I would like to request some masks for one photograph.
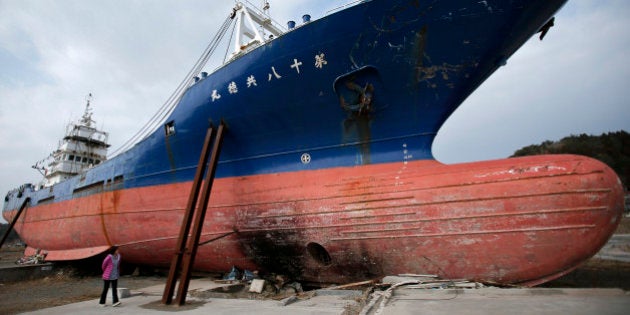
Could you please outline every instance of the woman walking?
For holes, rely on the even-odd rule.
[[[115,307],[120,305],[117,292],[117,282],[120,272],[120,262],[121,256],[117,246],[113,246],[110,250],[110,254],[107,255],[103,261],[102,265],[104,285],[99,304],[101,306],[106,306],[106,302],[107,292],[111,284],[112,289],[113,305]]]

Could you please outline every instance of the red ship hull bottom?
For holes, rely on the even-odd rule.
[[[199,247],[195,265],[196,270],[226,272],[232,267],[285,274],[299,280],[329,283],[341,283],[404,273],[435,274],[443,278],[472,280],[510,284],[534,285],[551,280],[568,272],[593,255],[605,244],[619,223],[623,209],[623,189],[617,175],[601,162],[581,156],[563,155],[520,158],[452,165],[447,165],[431,160],[219,179],[215,181],[202,233],[202,242],[217,239]],[[118,244],[126,262],[167,267],[171,261],[191,184],[186,183],[113,191],[67,201],[28,208],[16,224],[16,230],[30,247],[49,251],[48,260],[64,260],[85,258],[101,252],[110,245]]]

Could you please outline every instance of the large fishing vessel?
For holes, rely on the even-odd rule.
[[[48,251],[48,260],[82,259],[101,253],[116,243],[128,262],[169,267],[209,123],[227,125],[213,187],[194,267],[199,270],[228,271],[231,267],[287,274],[299,280],[339,283],[402,273],[436,274],[442,277],[534,285],[567,273],[597,252],[615,230],[623,211],[623,190],[615,173],[603,163],[581,156],[541,156],[451,165],[440,164],[432,157],[431,146],[437,132],[449,115],[520,47],[540,30],[544,36],[565,0],[492,1],[448,1],[374,0],[357,2],[312,22],[307,14],[302,23],[290,22],[287,30],[272,21],[264,11],[238,2],[221,28],[221,35],[232,25],[236,28],[231,50],[224,65],[210,74],[194,71],[168,109],[160,125],[126,151],[51,186],[24,185],[6,195],[3,214],[14,226],[31,251],[36,248]],[[212,52],[221,36],[217,34],[207,52]]]

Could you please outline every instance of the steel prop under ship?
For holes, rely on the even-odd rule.
[[[340,283],[402,273],[436,274],[440,277],[535,285],[569,272],[598,251],[615,230],[623,210],[623,189],[617,175],[603,163],[579,155],[539,156],[443,166],[432,158],[431,145],[438,129],[459,104],[529,38],[543,28],[565,1],[361,1],[360,3],[282,34],[268,27],[274,37],[267,39],[252,35],[250,42],[237,41],[231,61],[189,86],[162,127],[121,154],[58,184],[42,188],[29,185],[6,195],[3,216],[11,221],[23,204],[24,210],[14,227],[32,252],[35,247],[48,251],[48,260],[73,260],[100,254],[116,243],[128,263],[169,266],[208,122],[223,119],[228,127],[200,241],[215,240],[200,247],[194,264],[197,270],[226,271],[233,267],[287,274],[299,280]],[[231,16],[245,29],[253,22],[266,23],[262,15],[238,5]]]

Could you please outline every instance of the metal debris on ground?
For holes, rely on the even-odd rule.
[[[229,271],[225,273],[221,279],[215,279],[214,282],[227,285],[202,292],[193,293],[200,298],[215,297],[235,298],[256,299],[264,299],[281,300],[291,296],[300,296],[300,298],[309,298],[306,296],[301,296],[304,292],[304,290],[301,283],[295,281],[284,275],[273,274],[259,275],[258,271],[241,270],[234,265]]]
[[[38,248],[36,252],[34,255],[20,257],[15,263],[19,265],[24,265],[41,264],[45,262],[45,257],[47,256],[47,252],[41,252]]]
[[[374,291],[360,313],[362,315],[372,314],[377,315],[381,314],[392,296],[395,290],[401,287],[412,289],[475,289],[487,287],[484,284],[466,280],[457,280],[439,279],[439,277],[434,275],[417,275],[406,274],[397,276],[389,276],[382,279],[382,286],[389,286],[385,291]],[[378,307],[373,311],[373,309],[378,303]]]

